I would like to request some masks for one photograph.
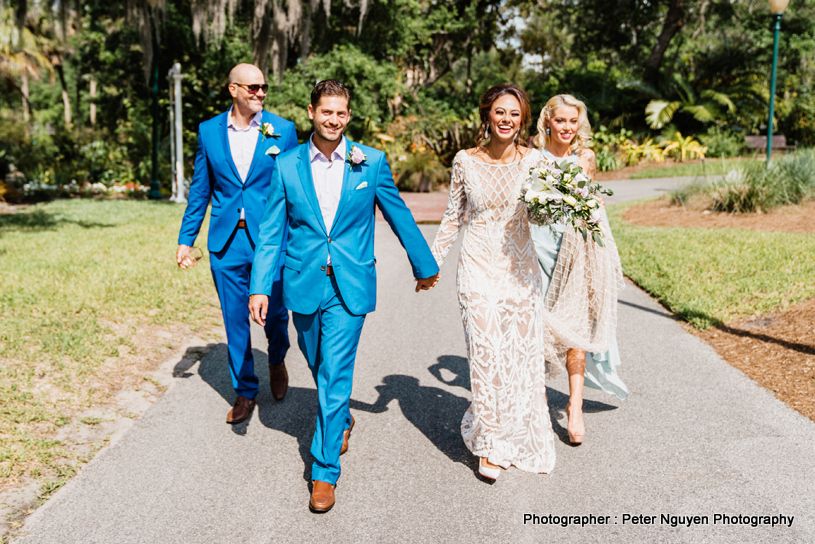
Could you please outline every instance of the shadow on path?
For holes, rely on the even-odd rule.
[[[474,459],[465,446],[460,435],[460,421],[469,404],[467,399],[454,395],[442,389],[420,385],[419,380],[413,376],[399,375],[390,375],[383,378],[383,384],[376,387],[379,397],[372,405],[352,399],[350,405],[352,409],[373,413],[381,413],[388,410],[391,402],[396,400],[405,418],[421,432],[443,453],[454,462],[461,463],[474,469],[475,465]]]
[[[713,326],[717,329],[729,334],[736,336],[752,338],[762,342],[773,343],[790,350],[806,354],[815,354],[815,345],[811,345],[793,342],[761,333],[742,328],[737,328],[724,324],[704,313],[700,312],[685,311],[680,315],[675,315],[671,313],[667,309],[663,311],[653,309],[621,300],[618,300],[619,304],[625,305],[640,310],[656,314],[679,322],[690,321],[691,318],[698,317],[713,321]]]
[[[429,372],[441,382],[451,386],[461,387],[469,391],[471,387],[468,362],[466,358],[458,356],[445,355],[438,358],[437,363],[428,368]],[[571,445],[569,441],[566,426],[567,420],[565,409],[568,404],[569,396],[555,389],[547,387],[547,396],[552,427],[555,433],[563,443]],[[583,411],[587,414],[617,409],[616,406],[596,401],[584,400]],[[453,377],[446,380],[442,374],[447,372],[451,373]],[[464,409],[460,412],[462,416],[469,404],[467,400]],[[461,441],[460,432],[457,440]],[[647,307],[642,309],[650,311]],[[460,428],[460,416],[458,422]]]
[[[309,484],[313,458],[310,452],[312,438],[316,423],[318,398],[315,388],[289,387],[285,399],[279,402],[274,400],[269,389],[269,379],[267,354],[253,348],[253,356],[255,360],[255,370],[260,386],[253,414],[244,422],[230,426],[232,432],[241,436],[246,435],[249,427],[256,418],[266,428],[285,433],[297,439],[299,452],[304,465],[303,478]],[[198,375],[226,401],[223,415],[225,419],[229,407],[233,404],[236,397],[228,368],[226,343],[210,344],[205,348],[189,348],[174,369],[173,377],[186,378],[193,376],[189,371],[199,359]]]
[[[731,327],[726,325],[718,325],[716,328],[726,333],[731,334],[736,336],[753,338],[763,342],[774,343],[787,349],[806,354],[815,354],[815,346],[793,342],[777,338],[764,334],[738,328]]]
[[[470,392],[471,388],[468,360],[465,357],[444,355],[437,358],[437,363],[428,368],[429,372],[437,379],[441,382],[449,386],[462,387]],[[454,377],[448,381],[442,375],[443,370],[449,371]]]

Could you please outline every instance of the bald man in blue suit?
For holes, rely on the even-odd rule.
[[[201,124],[199,128],[198,147],[189,198],[178,239],[177,262],[183,269],[190,265],[190,248],[194,243],[204,219],[208,203],[212,202],[208,241],[211,269],[220,302],[227,336],[229,368],[236,399],[227,417],[228,424],[240,423],[248,418],[254,406],[259,387],[252,354],[248,306],[250,277],[260,224],[270,187],[272,170],[279,154],[298,145],[294,124],[262,109],[267,87],[262,71],[250,64],[240,64],[230,71],[228,88],[234,103],[229,110]],[[288,312],[282,301],[280,269],[274,271],[265,293],[271,297],[270,316],[265,327],[269,348],[270,387],[275,400],[283,400],[289,380],[283,360],[289,347],[288,330]]]
[[[350,117],[350,93],[339,81],[327,80],[318,83],[312,93],[308,113],[314,124],[314,132],[308,142],[280,156],[274,169],[251,280],[249,305],[253,319],[261,325],[268,321],[268,292],[279,264],[283,262],[283,298],[292,315],[298,338],[298,344],[306,359],[317,387],[318,415],[311,450],[314,460],[311,477],[314,482],[308,507],[315,513],[327,512],[334,504],[334,487],[340,475],[340,454],[347,450],[349,436],[354,424],[349,408],[357,346],[366,314],[374,311],[376,302],[376,277],[374,251],[375,207],[379,208],[406,251],[417,282],[416,290],[429,289],[438,279],[438,267],[422,234],[395,187],[389,166],[383,152],[346,140],[343,133]],[[287,247],[285,256],[281,250],[285,242]]]

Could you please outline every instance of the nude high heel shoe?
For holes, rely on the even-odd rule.
[[[579,445],[583,443],[585,432],[585,428],[583,424],[573,433],[570,428],[571,418],[569,406],[567,404],[566,411],[567,417],[569,421],[567,424],[567,431],[570,443],[574,445]]]

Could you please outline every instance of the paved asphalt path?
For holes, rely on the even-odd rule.
[[[461,237],[444,266],[438,287],[415,295],[408,262],[394,235],[380,222],[377,233],[379,309],[367,318],[357,360],[352,410],[357,421],[343,465],[335,509],[321,516],[307,511],[311,437],[314,427],[316,392],[302,356],[295,346],[287,360],[292,383],[285,401],[275,402],[265,387],[249,422],[232,427],[223,422],[234,398],[227,375],[225,344],[216,345],[198,364],[178,363],[174,384],[119,441],[99,454],[82,472],[30,517],[16,543],[244,543],[563,542],[766,542],[770,543],[815,542],[815,425],[723,361],[640,290],[629,284],[620,297],[618,338],[624,365],[620,372],[632,393],[625,402],[588,388],[585,403],[587,434],[584,446],[570,447],[565,433],[568,386],[564,376],[551,381],[548,391],[552,423],[557,436],[557,465],[550,475],[530,474],[511,468],[492,486],[475,478],[476,461],[463,446],[458,426],[469,401],[469,379],[462,328],[455,293],[455,264]],[[794,520],[777,525],[723,524],[715,516],[785,516]],[[258,373],[263,383],[268,377],[261,333],[254,330]],[[583,516],[584,524],[559,525],[560,516]],[[437,226],[421,225],[427,240],[432,240]],[[541,516],[540,524],[524,523],[525,514]],[[705,516],[694,526],[683,516]]]

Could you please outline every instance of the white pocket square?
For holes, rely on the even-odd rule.
[[[356,187],[355,190],[358,190],[366,188],[368,186],[367,181],[364,181]]]

